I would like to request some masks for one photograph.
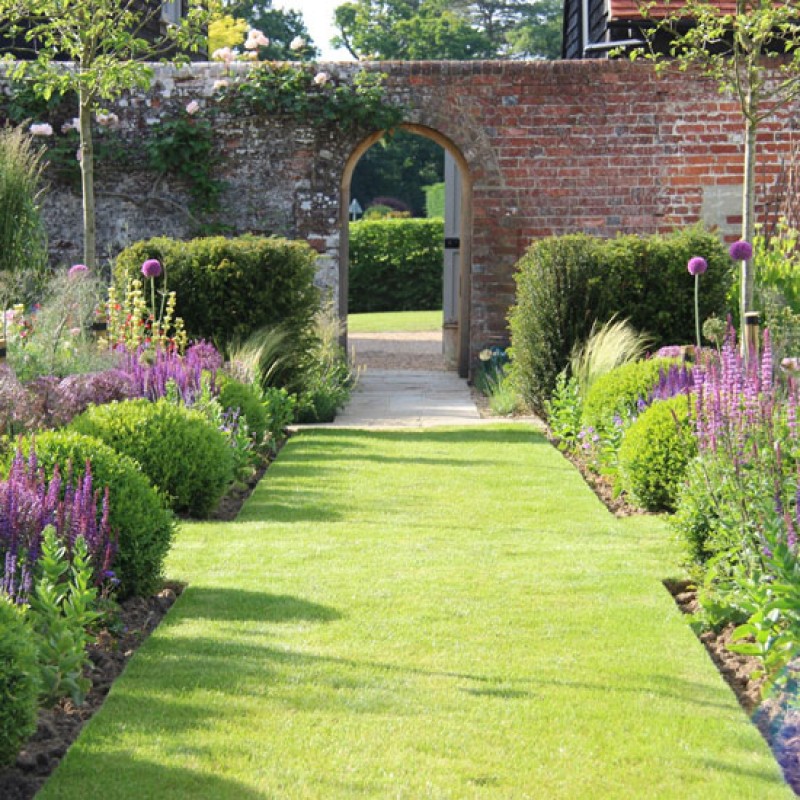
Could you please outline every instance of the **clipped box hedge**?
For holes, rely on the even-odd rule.
[[[316,253],[307,243],[246,235],[237,238],[207,237],[184,241],[161,237],[135,243],[120,253],[115,263],[114,280],[121,291],[129,278],[142,277],[140,270],[145,259],[158,259],[166,270],[167,289],[177,293],[176,314],[183,318],[189,337],[208,339],[222,347],[236,337],[244,339],[259,328],[282,325],[288,333],[288,340],[300,344],[309,334],[314,314],[319,307],[319,291],[314,285]],[[156,291],[163,286],[164,276],[156,279]]]
[[[624,234],[610,240],[581,234],[545,238],[535,242],[517,265],[517,301],[510,314],[515,380],[526,402],[540,413],[552,393],[558,373],[565,368],[574,345],[586,340],[595,321],[602,323],[616,315],[653,337],[653,350],[663,345],[691,343],[694,331],[694,279],[686,270],[689,258],[700,255],[708,261],[708,270],[700,279],[700,315],[703,320],[713,314],[725,318],[727,291],[732,282],[734,267],[719,236],[696,226],[669,234],[644,237]]]
[[[366,220],[350,224],[349,289],[349,309],[350,313],[418,310],[433,310],[442,308],[442,286],[444,247],[444,224],[442,219],[408,219]]]

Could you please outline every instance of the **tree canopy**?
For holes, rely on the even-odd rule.
[[[301,12],[293,10],[274,9],[272,0],[223,0],[223,11],[225,15],[236,20],[243,20],[249,28],[254,28],[262,32],[270,41],[269,45],[258,50],[260,60],[286,61],[313,60],[320,54],[310,36]],[[301,39],[304,46],[298,46]]]
[[[561,0],[476,0],[351,0],[335,8],[335,20],[339,33],[334,42],[337,46],[343,46],[356,58],[371,58],[385,60],[453,59],[462,60],[489,58],[558,58],[561,45]]]

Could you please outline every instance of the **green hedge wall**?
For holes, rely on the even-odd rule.
[[[157,258],[165,268],[168,289],[177,292],[177,315],[183,317],[189,337],[208,339],[221,346],[237,337],[244,339],[257,329],[280,324],[288,331],[288,340],[297,343],[306,338],[311,328],[314,314],[319,307],[319,292],[314,285],[316,254],[307,244],[278,238],[247,236],[234,238],[210,237],[182,241],[161,237],[135,243],[118,255],[114,270],[114,278],[118,288],[123,289],[127,278],[139,277],[142,264],[146,259]],[[163,284],[164,276],[156,279],[157,291]]]
[[[587,339],[593,322],[606,322],[615,315],[629,320],[633,327],[654,337],[653,350],[663,345],[693,342],[694,322],[694,280],[687,270],[688,259],[698,254],[708,261],[709,269],[700,279],[700,313],[702,321],[713,314],[725,318],[726,296],[733,277],[734,267],[719,236],[696,226],[667,235],[644,237],[623,235],[607,240],[582,234],[546,238],[535,242],[517,264],[517,301],[510,314],[515,379],[526,402],[539,412],[552,393],[558,373],[567,365],[572,346]]]
[[[349,309],[350,313],[414,310],[434,310],[442,307],[443,244],[444,230],[442,219],[411,219],[362,220],[350,225],[349,292]]]

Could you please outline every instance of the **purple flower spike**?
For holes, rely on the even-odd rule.
[[[144,276],[148,278],[155,278],[161,275],[162,271],[162,267],[159,261],[155,259],[147,259],[142,265],[141,271]]]
[[[753,249],[751,244],[743,239],[732,244],[729,249],[730,257],[735,261],[746,261],[751,259],[753,254]]]
[[[694,276],[702,274],[706,271],[708,266],[707,262],[703,257],[695,256],[689,260],[687,267],[690,274]]]
[[[69,269],[68,274],[71,278],[74,278],[89,271],[88,268],[85,264],[75,264]]]

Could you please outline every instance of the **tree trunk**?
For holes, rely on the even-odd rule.
[[[91,125],[91,101],[82,88],[79,95],[80,159],[82,186],[83,214],[84,253],[84,264],[94,271],[96,264],[96,231],[94,177],[94,166],[93,143]]]
[[[755,173],[757,142],[757,125],[751,118],[745,117],[744,179],[742,219],[742,239],[752,244],[755,232]],[[747,261],[741,261],[741,295],[740,320],[743,325],[746,312],[753,311],[754,295],[754,276],[752,265]]]

